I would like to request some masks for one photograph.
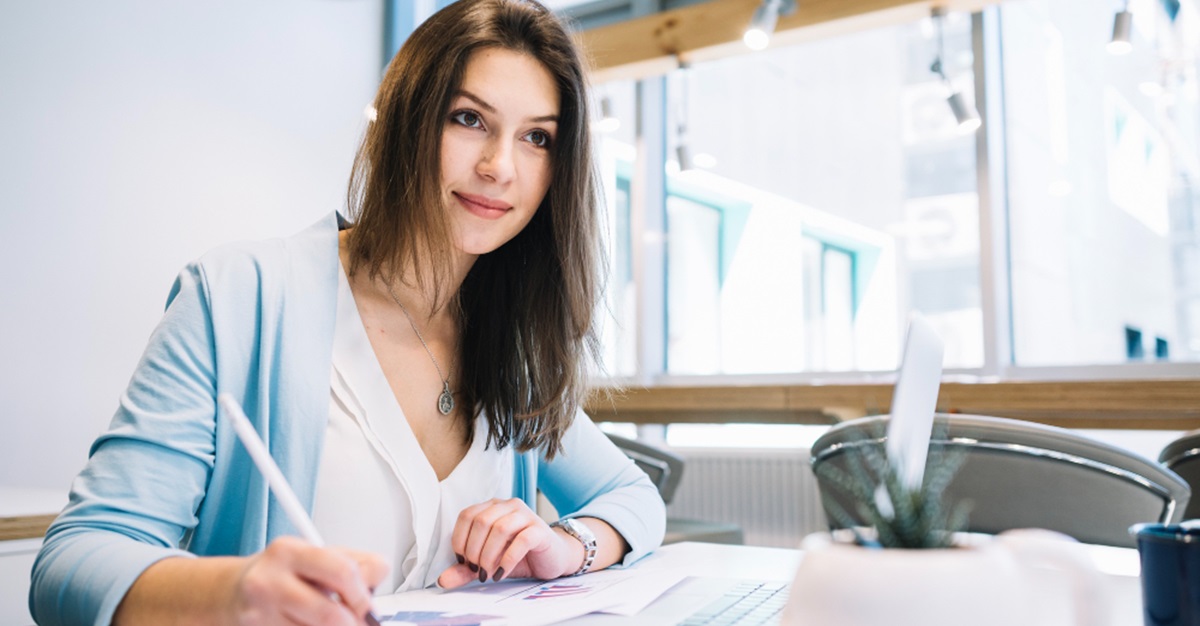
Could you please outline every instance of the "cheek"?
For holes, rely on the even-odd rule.
[[[453,161],[447,145],[443,140],[441,148],[439,171],[439,180],[443,183],[447,182],[452,177]]]
[[[441,178],[443,182],[457,178],[462,172],[464,168],[469,167],[468,160],[465,155],[463,147],[460,142],[456,142],[448,136],[444,136],[441,144],[440,167]]]
[[[534,204],[535,207],[539,204],[546,193],[550,184],[552,176],[552,169],[549,159],[544,159],[530,166],[527,182],[526,192],[531,200],[537,200]]]

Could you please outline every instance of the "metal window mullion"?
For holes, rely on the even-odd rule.
[[[666,78],[660,76],[639,81],[637,85],[637,105],[636,160],[631,185],[631,247],[634,279],[636,286],[637,329],[636,344],[638,352],[636,378],[640,384],[649,385],[666,370],[666,221],[665,164],[666,156]]]
[[[1013,346],[1008,216],[1008,189],[1002,46],[1001,37],[1000,7],[992,6],[972,15],[972,35],[974,62],[976,106],[983,122],[976,139],[977,184],[979,203],[980,244],[980,281],[984,352],[983,375],[1002,377],[1013,364]]]

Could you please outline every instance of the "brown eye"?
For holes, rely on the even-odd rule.
[[[529,132],[526,136],[527,141],[538,147],[543,148],[549,147],[551,140],[549,134],[544,131],[538,130]]]
[[[481,127],[481,118],[477,113],[468,110],[466,111],[458,111],[452,114],[451,117],[452,121],[466,127],[473,128]]]

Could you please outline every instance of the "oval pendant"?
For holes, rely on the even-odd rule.
[[[438,399],[438,410],[443,415],[448,415],[454,410],[454,400],[451,392],[448,383],[444,383],[444,388]]]

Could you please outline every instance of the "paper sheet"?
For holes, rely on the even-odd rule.
[[[685,572],[659,567],[652,558],[650,563],[624,570],[610,569],[578,577],[564,578],[551,581],[517,580],[481,584],[475,583],[456,590],[424,589],[375,598],[375,610],[381,624],[413,624],[421,626],[513,625],[530,626],[554,623],[597,611],[627,615],[634,615],[685,577]]]

